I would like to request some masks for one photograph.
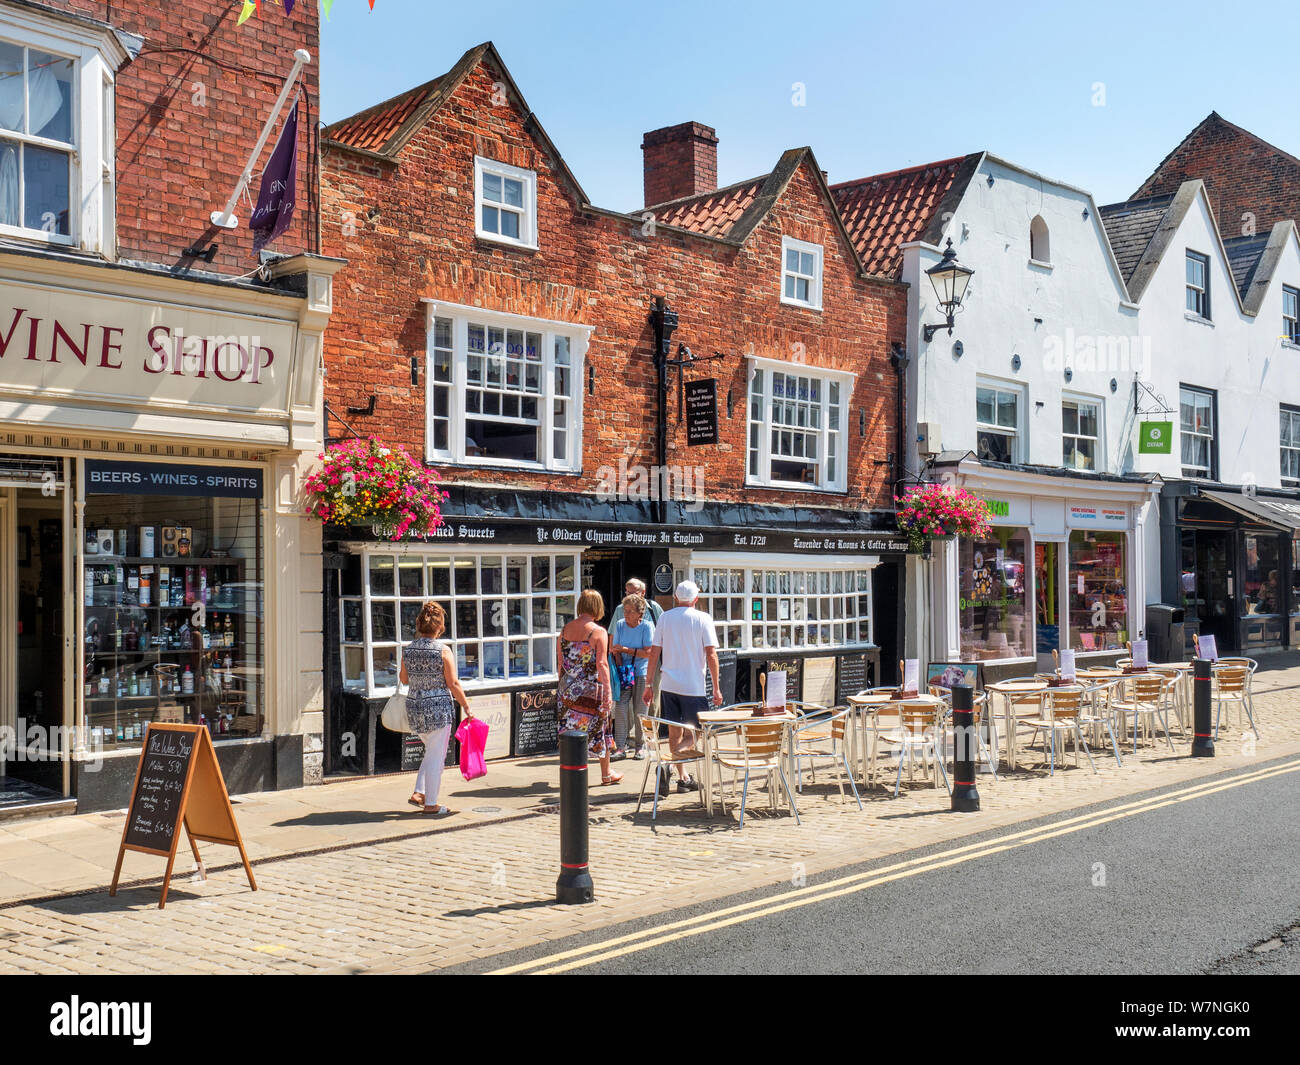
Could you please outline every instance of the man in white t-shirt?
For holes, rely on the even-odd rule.
[[[705,677],[706,667],[712,681],[714,706],[721,706],[723,701],[719,680],[716,630],[711,617],[696,608],[700,589],[690,580],[678,584],[674,597],[677,606],[663,614],[656,624],[648,661],[648,673],[644,701],[648,707],[653,697],[653,683],[663,668],[660,686],[661,716],[670,721],[698,727],[698,713],[708,708]],[[693,731],[669,725],[669,744],[675,758],[681,758],[691,754]],[[678,763],[678,791],[696,791],[699,785],[687,776],[683,764]],[[666,779],[659,783],[661,791],[666,790]]]

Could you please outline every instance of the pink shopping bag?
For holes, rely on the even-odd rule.
[[[466,782],[486,775],[486,767],[484,755],[489,727],[484,721],[468,716],[460,725],[456,732],[456,737],[460,744],[460,770]]]

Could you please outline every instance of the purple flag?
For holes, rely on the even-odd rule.
[[[296,198],[296,178],[298,149],[299,97],[286,121],[262,176],[262,181],[255,210],[249,220],[249,227],[254,233],[254,251],[259,252],[269,243],[286,231],[292,222]]]

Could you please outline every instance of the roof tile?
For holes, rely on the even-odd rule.
[[[696,196],[670,201],[646,209],[653,212],[658,223],[685,229],[705,235],[725,238],[755,200],[770,175],[760,177]]]
[[[328,127],[323,132],[324,137],[351,147],[381,153],[414,112],[435,92],[441,79],[435,79]]]

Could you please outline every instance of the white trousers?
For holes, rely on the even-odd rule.
[[[438,793],[452,726],[448,725],[432,732],[419,735],[424,744],[426,753],[417,773],[415,792],[425,795],[425,806],[437,805],[438,801]]]

